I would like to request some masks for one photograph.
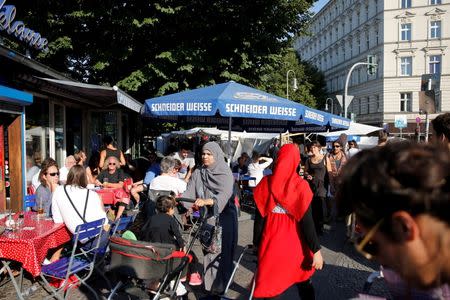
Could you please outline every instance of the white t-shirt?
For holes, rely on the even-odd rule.
[[[27,171],[26,175],[26,179],[27,183],[31,183],[34,176],[35,175],[40,173],[40,168],[37,166],[33,166]]]
[[[350,148],[347,152],[347,158],[350,158],[356,154],[361,150],[357,148]]]
[[[32,178],[32,184],[34,188],[35,192],[41,183],[39,177],[40,172],[36,173]]]
[[[176,177],[171,176],[167,175],[162,175],[155,177],[151,182],[149,188],[153,190],[172,191],[177,195],[181,194],[182,193],[186,190],[187,184],[185,181]]]
[[[59,173],[59,180],[61,183],[65,183],[67,181],[67,177],[69,170],[68,168],[64,166],[65,167],[60,168],[59,171],[60,175]]]
[[[195,164],[195,159],[194,157],[190,152],[187,158],[181,158],[179,152],[176,152],[172,157],[181,161],[182,166],[178,173],[178,177],[183,180],[186,176],[188,170],[188,166],[191,170],[194,168]]]
[[[75,211],[73,207],[70,203],[63,188],[65,186],[58,186],[54,192],[52,198],[52,215],[55,223],[64,223],[69,230],[74,233],[77,226],[84,223],[83,221]],[[101,219],[105,219],[105,225],[108,221],[106,214],[101,203],[99,195],[93,191],[89,191],[89,197],[86,209],[85,220],[89,222],[95,221]],[[81,216],[83,216],[84,208],[85,206],[87,189],[71,186],[66,186],[67,193]]]
[[[257,162],[255,163],[253,162],[249,164],[248,169],[248,174],[250,177],[254,177],[257,179],[255,180],[251,180],[249,181],[249,185],[250,187],[254,187],[258,185],[258,184],[262,179],[264,175],[264,169],[268,167],[273,162],[273,158],[267,158],[265,159],[267,160],[262,163]]]

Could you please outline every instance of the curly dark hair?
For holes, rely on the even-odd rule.
[[[371,227],[383,218],[383,224],[380,229],[393,239],[395,235],[391,232],[392,226],[389,218],[394,212],[403,210],[408,212],[413,216],[425,213],[434,216],[450,225],[450,153],[447,147],[440,145],[422,144],[406,141],[389,143],[384,147],[377,147],[359,152],[342,170],[342,180],[337,193],[337,202],[343,204],[342,209],[355,212],[359,221],[363,226]]]
[[[442,135],[444,135],[450,142],[450,113],[443,113],[445,114],[441,114],[431,121],[432,122],[433,128],[436,133],[438,137]]]
[[[175,207],[176,202],[174,197],[170,195],[162,195],[158,197],[156,201],[156,208],[158,212],[163,213],[167,213],[170,209]]]

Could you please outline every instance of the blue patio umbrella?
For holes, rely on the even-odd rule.
[[[233,130],[243,130],[261,132],[285,132],[286,130],[295,131],[305,130],[313,126],[315,130],[321,131],[347,129],[350,124],[350,120],[324,112],[310,108],[304,105],[231,81],[229,82],[163,96],[146,100],[141,110],[141,114],[145,117],[149,117],[157,121],[166,122],[176,122],[184,124],[210,124],[222,129],[228,127],[229,133]]]
[[[350,125],[350,120],[324,112],[310,108],[306,106],[235,82],[229,82],[158,97],[146,100],[141,112],[144,117],[150,117],[159,121],[172,121],[195,124],[212,124],[222,128],[226,125],[230,125],[230,118],[245,130],[250,131],[266,131],[253,125],[272,126],[277,130],[281,127],[286,130],[295,125],[308,124],[339,129],[346,129]],[[236,118],[241,119],[241,122],[237,121]],[[253,126],[252,130],[247,130]],[[253,121],[258,119],[260,122]]]

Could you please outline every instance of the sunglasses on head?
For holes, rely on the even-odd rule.
[[[356,250],[364,256],[365,258],[370,259],[378,255],[379,251],[379,244],[371,239],[373,238],[373,237],[385,219],[381,219],[363,236],[359,238],[358,239],[355,245]]]
[[[52,176],[50,177],[58,176],[61,174],[58,172],[53,172],[51,173],[47,173],[45,174]]]

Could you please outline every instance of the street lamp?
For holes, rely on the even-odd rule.
[[[298,89],[296,76],[294,71],[292,70],[288,70],[286,74],[286,97],[289,101],[289,74],[290,72],[294,73],[293,84],[292,88],[295,92]]]
[[[333,106],[334,100],[331,98],[327,98],[325,104],[325,110],[328,111],[328,101],[332,102],[331,103],[331,112],[333,115]]]
[[[424,110],[420,109],[419,112],[419,114],[425,114],[426,117],[425,122],[425,140],[426,144],[428,142],[429,128],[429,115],[427,110]]]

